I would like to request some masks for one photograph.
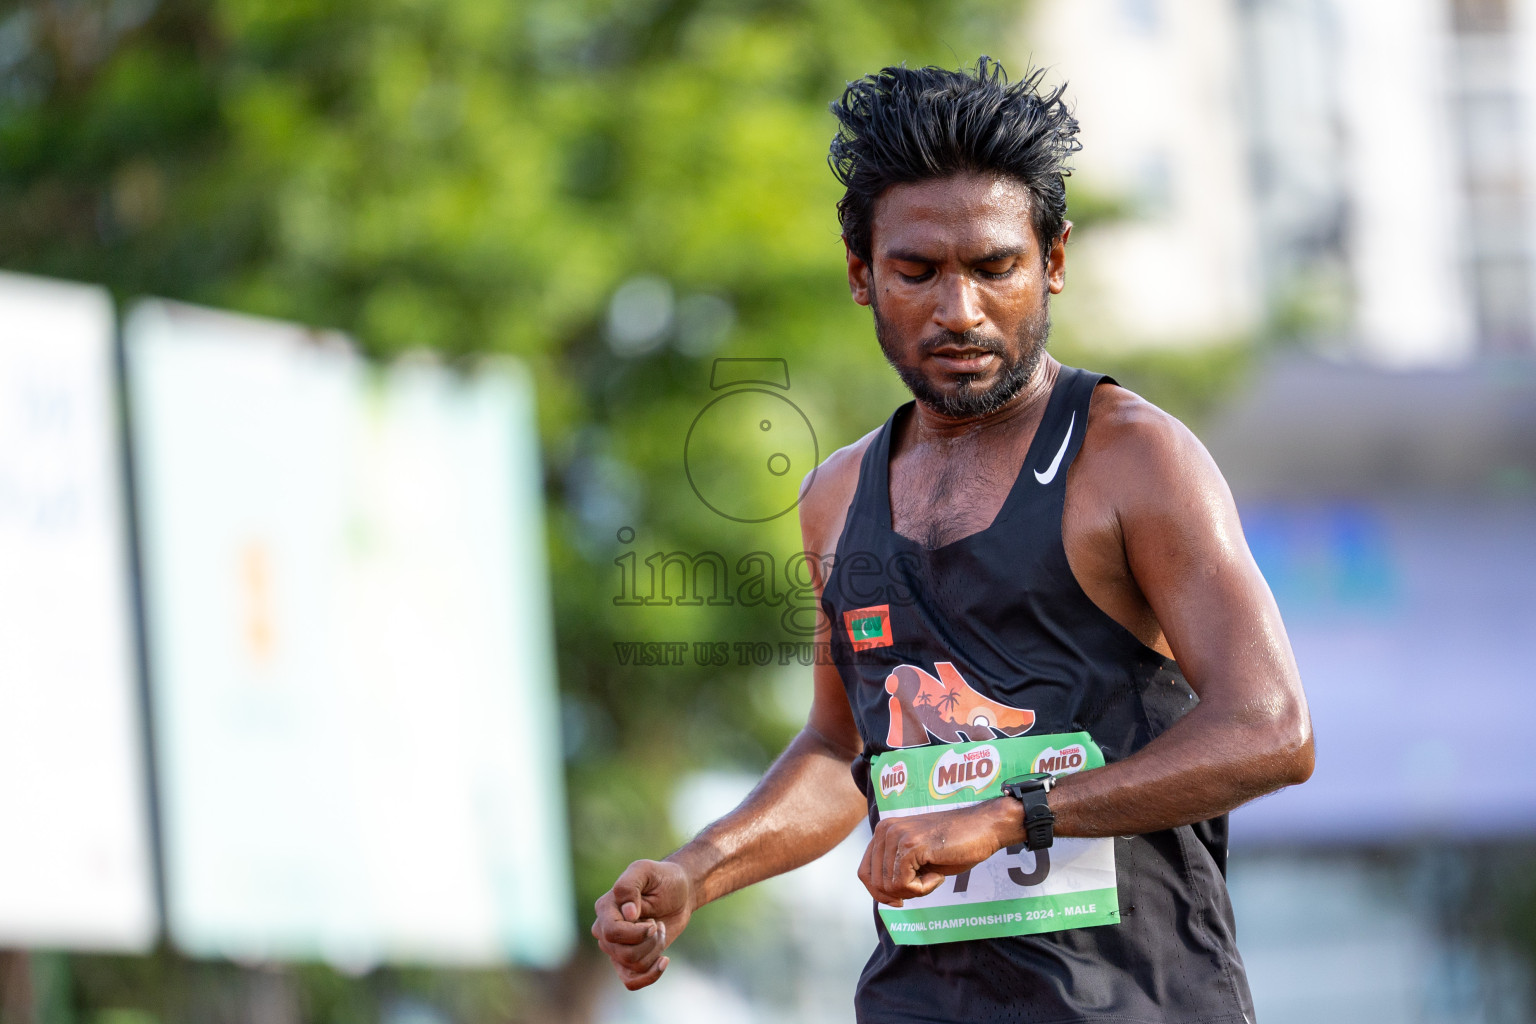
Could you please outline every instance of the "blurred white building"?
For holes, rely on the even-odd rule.
[[[1078,210],[1108,201],[1127,216],[1093,224],[1076,238],[1074,314],[1097,339],[1185,345],[1264,332],[1333,337],[1342,354],[1394,366],[1452,364],[1479,353],[1529,353],[1536,342],[1536,217],[1532,217],[1530,184],[1536,172],[1536,0],[1038,0],[1029,8],[1021,50],[1066,80],[1084,127],[1073,187]]]
[[[1074,239],[1067,296],[1077,324],[1097,338],[1179,344],[1226,339],[1249,332],[1263,315],[1256,218],[1242,142],[1243,116],[1239,92],[1238,17],[1229,0],[1137,0],[1039,0],[1025,26],[1024,50],[1056,80],[1066,79],[1080,123],[1083,146],[1069,190],[1069,217],[1106,204],[1117,216],[1088,224]]]

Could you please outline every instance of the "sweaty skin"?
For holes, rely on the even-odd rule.
[[[1149,647],[1175,659],[1201,701],[1188,714],[1138,752],[1114,764],[1061,778],[1050,796],[1057,835],[1091,837],[1141,834],[1204,820],[1311,775],[1314,750],[1306,701],[1278,609],[1247,548],[1229,488],[1202,445],[1181,423],[1126,390],[1105,384],[1093,393],[1082,449],[1068,471],[1062,533],[1069,564],[1087,597]],[[847,253],[849,285],[855,302],[876,305],[891,357],[941,393],[987,386],[1001,366],[998,354],[953,341],[954,333],[999,340],[1015,356],[1028,341],[1021,327],[1064,287],[1067,228],[1043,253],[1030,225],[1028,192],[1009,178],[965,175],[891,187],[875,205],[871,262]],[[863,747],[836,666],[817,664],[809,721],[742,805],[664,861],[636,861],[597,902],[593,933],[629,989],[654,983],[669,963],[663,952],[704,903],[822,856],[848,834],[867,811],[847,768]],[[1045,355],[1024,387],[1000,409],[980,418],[950,419],[920,401],[892,440],[890,480],[893,529],[932,548],[983,530],[1003,505],[1039,424],[1060,364]],[[876,900],[896,907],[1007,846],[1024,843],[1020,806],[1009,797],[958,810],[880,820],[858,874]],[[860,461],[873,433],[828,457],[801,499],[804,546],[829,564],[855,491]]]

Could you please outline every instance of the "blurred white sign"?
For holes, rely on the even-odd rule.
[[[129,950],[150,946],[156,926],[140,718],[133,651],[123,487],[113,389],[113,310],[102,289],[0,274],[0,837],[0,944]]]
[[[530,387],[514,366],[488,368],[469,378],[426,364],[374,371],[341,340],[291,326],[161,303],[137,306],[127,328],[134,448],[140,486],[153,711],[160,765],[169,926],[177,944],[195,954],[246,957],[320,956],[355,966],[380,961],[559,963],[574,938],[536,438]]]

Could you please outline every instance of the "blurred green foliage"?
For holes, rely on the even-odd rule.
[[[151,294],[343,329],[379,357],[423,346],[457,358],[491,351],[522,356],[536,373],[547,462],[561,676],[566,712],[580,915],[630,858],[663,853],[678,842],[668,808],[674,781],[692,769],[728,763],[759,771],[795,728],[771,697],[773,676],[755,668],[622,668],[612,644],[633,639],[780,639],[777,607],[615,608],[619,526],[632,527],[638,551],[772,552],[778,563],[799,548],[793,514],[759,528],[718,518],[693,497],[682,468],[683,438],[708,399],[711,357],[773,355],[789,362],[793,398],[816,427],[822,455],[877,422],[900,396],[846,291],[825,147],[833,128],[825,107],[847,80],[893,61],[960,63],[1010,27],[1011,5],[892,0],[863,5],[835,0],[540,0],[499,5],[472,0],[31,0],[0,17],[0,267],[107,284],[123,299]],[[199,986],[219,990],[218,977],[164,953],[154,958],[73,958],[73,996],[48,1004],[83,1021],[141,1008],[158,1019],[187,1019]],[[658,279],[672,314],[626,356],[610,346],[609,305],[616,290],[638,275]],[[294,975],[305,1020],[377,1019],[379,999],[366,984],[307,970]],[[454,1010],[463,1019],[506,1019],[506,1010]]]
[[[669,806],[677,779],[712,766],[759,772],[798,726],[808,693],[808,669],[775,665],[622,666],[614,644],[638,640],[783,642],[786,604],[618,607],[622,556],[716,551],[732,569],[750,552],[767,552],[781,582],[800,541],[794,514],[751,525],[718,517],[694,496],[683,468],[683,445],[692,420],[709,401],[712,358],[774,356],[788,361],[792,399],[813,425],[821,458],[879,424],[904,395],[878,355],[866,313],[848,301],[834,204],[841,192],[824,163],[833,123],[825,108],[848,80],[892,62],[964,64],[1012,34],[1018,5],[1001,2],[771,0],[26,0],[0,17],[0,267],[107,284],[121,298],[152,294],[346,330],[380,358],[424,346],[455,360],[493,352],[521,356],[536,373],[551,506],[551,544],[580,916],[632,857],[661,855],[680,842]],[[166,952],[150,958],[73,958],[73,989],[58,1019],[120,1022],[206,1018],[225,966],[200,971]],[[409,992],[434,984],[400,971],[365,983],[307,967],[286,977],[306,1021],[377,1020],[383,992]],[[535,1002],[507,980],[463,983],[480,997],[433,998],[460,1020],[515,1019]],[[1207,360],[1150,362],[1132,381],[1198,402],[1213,386]],[[643,309],[615,307],[614,294],[638,278]]]

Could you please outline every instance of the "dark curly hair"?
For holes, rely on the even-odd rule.
[[[871,226],[875,202],[888,186],[966,173],[990,172],[1016,178],[1030,192],[1032,225],[1044,254],[1063,229],[1066,209],[1066,159],[1080,148],[1077,122],[1062,97],[1066,85],[1042,90],[1044,69],[1027,69],[1023,80],[1010,85],[1003,66],[983,55],[973,70],[952,71],[936,67],[888,67],[849,84],[831,110],[840,124],[827,156],[831,169],[846,190],[837,208],[846,243],[865,263],[871,260]]]

